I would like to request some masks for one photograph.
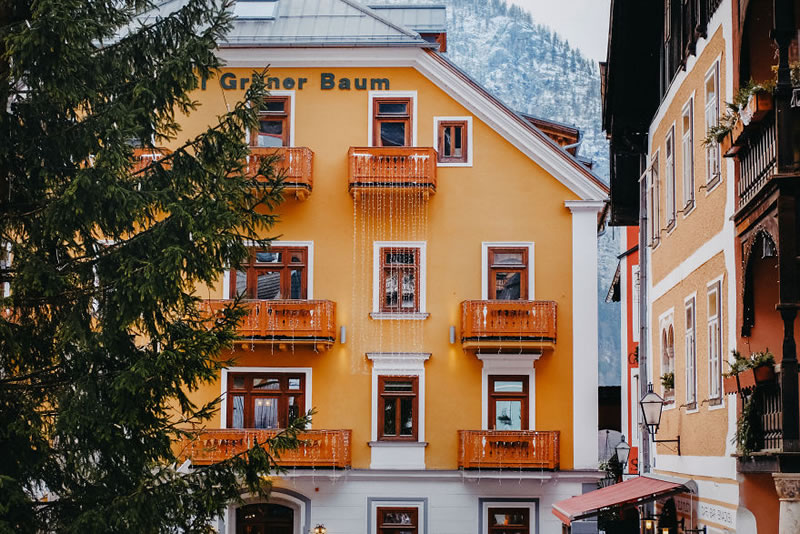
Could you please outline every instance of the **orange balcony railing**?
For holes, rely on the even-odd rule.
[[[502,468],[559,469],[559,431],[484,431],[462,430],[459,433],[459,467],[467,469],[478,468]]]
[[[336,306],[334,302],[326,300],[251,300],[241,303],[249,311],[239,324],[238,331],[239,335],[249,341],[281,345],[298,344],[310,344],[325,348],[329,347],[334,343],[336,332],[335,312]],[[212,314],[218,313],[225,307],[231,305],[232,300],[206,300],[201,303],[201,311]]]
[[[307,147],[283,147],[275,148],[251,147],[248,159],[248,174],[256,177],[262,160],[267,157],[277,156],[274,166],[277,173],[282,173],[284,177],[283,185],[285,190],[293,192],[298,199],[303,200],[311,193],[313,185],[312,165],[313,161],[313,152]]]
[[[296,449],[284,451],[280,454],[278,463],[285,467],[332,467],[343,468],[351,466],[351,430],[308,430],[297,435],[302,444]],[[181,454],[195,465],[207,465],[222,461],[252,448],[256,442],[263,444],[266,440],[275,435],[278,431],[242,429],[205,430],[194,441],[185,440],[181,446]]]
[[[461,337],[463,348],[512,349],[519,348],[552,349],[556,341],[556,326],[557,304],[553,301],[505,300],[470,300],[462,302]]]
[[[433,148],[403,147],[351,147],[349,151],[349,189],[353,193],[372,191],[421,191],[426,195],[435,192],[437,187],[436,166],[437,155]]]

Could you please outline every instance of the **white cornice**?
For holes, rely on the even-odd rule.
[[[453,98],[555,178],[582,200],[602,200],[609,196],[603,187],[590,178],[589,171],[578,168],[580,164],[542,134],[538,136],[517,116],[490,98],[476,86],[469,82],[454,68],[423,50],[415,48],[228,48],[218,50],[218,54],[228,67],[251,68],[262,68],[268,65],[274,68],[323,67],[410,67],[414,68]]]

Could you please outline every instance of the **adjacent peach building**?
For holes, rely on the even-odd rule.
[[[245,497],[244,506],[231,505],[216,527],[222,532],[305,532],[322,523],[331,534],[481,532],[557,533],[562,526],[549,512],[550,503],[597,487],[597,284],[596,218],[608,191],[586,165],[560,146],[574,131],[553,123],[549,137],[530,120],[509,110],[440,54],[445,35],[443,7],[367,7],[352,0],[282,0],[237,3],[234,29],[219,53],[228,66],[196,92],[201,109],[183,122],[187,137],[207,127],[216,115],[242,96],[252,70],[269,66],[270,95],[261,111],[260,127],[250,135],[253,158],[277,152],[287,175],[285,197],[269,249],[254,248],[248,268],[230,272],[205,294],[209,312],[244,293],[250,312],[240,327],[242,338],[232,350],[236,365],[225,370],[216,383],[197,393],[205,400],[222,396],[221,412],[205,435],[185,452],[190,467],[214,462],[285,426],[290,419],[314,407],[316,414],[300,449],[282,456],[286,472],[277,477],[268,503]]]

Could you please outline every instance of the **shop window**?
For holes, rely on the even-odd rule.
[[[439,163],[468,163],[468,130],[467,121],[463,120],[457,121],[442,121],[438,122],[438,145],[437,147]]]
[[[418,521],[418,515],[419,509],[415,507],[411,508],[389,507],[377,507],[377,534],[418,534],[419,530]]]
[[[416,441],[418,434],[418,376],[378,376],[379,395],[378,418],[379,440],[399,440]]]
[[[528,430],[529,413],[528,376],[489,376],[489,417],[491,430]]]
[[[228,373],[227,394],[227,428],[273,429],[286,428],[289,423],[304,414],[305,404],[305,374],[261,373]]]
[[[406,146],[411,146],[411,136],[412,98],[374,98],[373,103],[373,145],[377,147]]]
[[[496,300],[521,300],[528,299],[528,247],[488,247],[488,273],[489,287],[488,298]]]
[[[290,142],[289,132],[290,126],[290,104],[289,97],[266,97],[259,111],[259,124],[258,129],[253,131],[251,135],[251,146],[258,147],[276,147],[289,146]]]
[[[254,249],[251,254],[248,265],[244,266],[242,270],[235,270],[231,272],[230,297],[234,298],[239,295],[243,295],[247,299],[271,300],[286,299],[307,299],[308,255],[308,249],[304,247],[272,247],[268,249]]]
[[[488,534],[530,534],[530,510],[527,508],[488,508]]]
[[[406,248],[398,247],[381,247],[380,252],[380,311],[394,313],[413,313],[419,311],[420,291],[420,249],[415,247]]]

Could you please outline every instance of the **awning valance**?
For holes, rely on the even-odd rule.
[[[601,510],[629,505],[635,505],[648,502],[674,494],[690,491],[686,484],[675,481],[669,481],[644,475],[620,483],[557,502],[552,507],[553,513],[567,525],[576,520],[597,515]]]

